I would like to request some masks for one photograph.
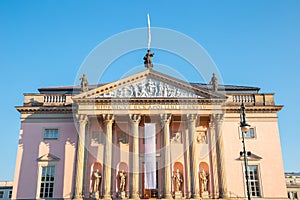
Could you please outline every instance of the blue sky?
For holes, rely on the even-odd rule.
[[[300,63],[300,2],[295,0],[281,1],[272,0],[234,1],[215,1],[211,0],[203,1],[198,0],[190,1],[60,1],[8,1],[2,0],[0,4],[0,66],[2,73],[0,80],[1,89],[0,108],[0,125],[1,129],[0,152],[0,180],[12,180],[13,178],[20,125],[19,114],[14,107],[23,103],[23,93],[32,93],[37,92],[37,88],[52,86],[69,85],[73,84],[79,68],[86,57],[97,45],[113,35],[134,28],[146,27],[146,14],[150,13],[152,26],[172,29],[183,33],[192,38],[204,47],[216,64],[222,76],[224,83],[230,84],[256,86],[260,87],[262,92],[275,93],[275,100],[277,104],[285,106],[279,114],[279,126],[285,171],[300,171],[300,161],[298,151],[300,136],[299,131],[293,128],[293,124],[298,124],[297,116],[300,112],[298,100],[300,96],[298,83]],[[114,64],[116,70],[107,76],[107,80],[122,76],[122,72],[142,64],[144,52],[137,52],[138,58],[128,54],[127,64]],[[173,67],[179,71],[185,71],[184,62],[175,62],[162,52],[155,55],[154,61]],[[190,81],[199,81],[194,77],[187,75]]]

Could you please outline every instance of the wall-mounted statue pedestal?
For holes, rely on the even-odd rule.
[[[201,197],[204,199],[208,199],[209,198],[209,194],[208,191],[204,191],[204,193],[203,191]]]
[[[122,192],[121,193],[121,198],[123,199],[127,199],[126,194],[126,192],[124,191]]]
[[[182,192],[180,191],[176,191],[175,194],[175,199],[182,199]]]

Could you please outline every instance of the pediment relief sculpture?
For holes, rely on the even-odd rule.
[[[176,97],[180,98],[184,97],[197,98],[201,97],[192,92],[182,88],[177,87],[174,85],[150,78],[140,82],[122,87],[110,92],[101,94],[97,97],[123,97],[130,98],[134,97],[155,98],[160,97],[165,98]]]

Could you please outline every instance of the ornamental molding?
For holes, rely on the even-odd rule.
[[[86,92],[84,92],[73,97],[73,100],[76,101],[82,99],[91,99],[114,98],[178,98],[193,98],[197,99],[201,98],[210,99],[221,99],[225,100],[226,96],[222,94],[202,88],[197,88],[186,82],[159,72],[152,70],[145,70],[145,71],[138,73],[114,82],[110,83],[104,85]]]
[[[38,158],[37,159],[38,162],[56,162],[60,160],[61,159],[56,156],[49,153],[47,154],[46,154],[42,156],[41,156]]]

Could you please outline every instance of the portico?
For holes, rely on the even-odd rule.
[[[117,184],[118,171],[125,169],[117,169],[119,164],[123,163],[127,171],[127,179],[126,195],[131,198],[141,198],[146,196],[145,169],[144,163],[145,151],[145,124],[152,123],[156,127],[155,137],[156,171],[157,181],[154,197],[159,198],[173,198],[175,193],[172,177],[175,171],[179,170],[184,178],[179,190],[184,198],[198,198],[202,195],[199,174],[200,170],[206,170],[210,180],[209,193],[212,197],[219,197],[219,191],[226,193],[226,184],[221,185],[220,179],[215,179],[221,172],[225,174],[221,162],[212,161],[212,155],[220,154],[222,147],[219,141],[219,131],[211,124],[219,124],[223,113],[222,103],[227,99],[220,93],[213,93],[193,87],[179,80],[171,78],[152,70],[147,70],[141,73],[107,85],[74,96],[73,100],[77,105],[77,115],[88,120],[87,125],[94,128],[80,128],[80,141],[85,138],[95,137],[91,130],[98,126],[99,130],[97,134],[102,135],[100,143],[103,147],[103,155],[100,160],[92,153],[84,153],[82,148],[78,148],[77,155],[77,171],[82,170],[76,176],[76,188],[82,188],[82,191],[77,190],[75,196],[81,193],[93,192],[88,188],[83,189],[83,178],[91,173],[92,166],[87,166],[84,171],[80,168],[81,164],[80,160],[85,160],[93,165],[98,162],[102,167],[102,185],[99,189],[99,196],[108,199],[119,196]],[[211,167],[212,162],[216,162],[216,168]],[[200,134],[207,139],[200,140]],[[176,82],[176,87],[172,83]]]

